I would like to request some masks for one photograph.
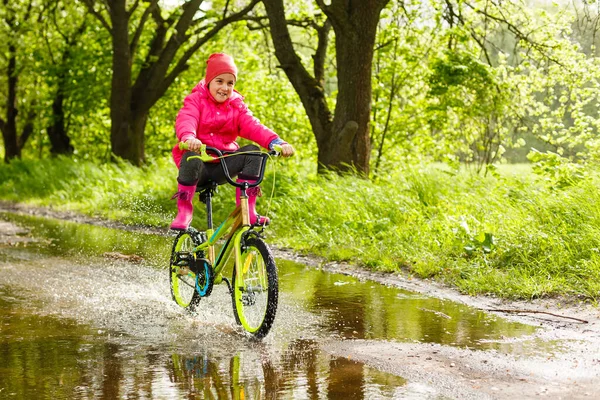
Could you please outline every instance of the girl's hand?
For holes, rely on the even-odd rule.
[[[294,154],[294,150],[293,146],[287,143],[281,145],[281,156],[285,157],[289,157],[293,155]]]
[[[188,146],[188,150],[191,151],[196,151],[196,152],[201,149],[202,143],[201,141],[195,138],[191,138],[193,139],[189,139],[185,142]]]

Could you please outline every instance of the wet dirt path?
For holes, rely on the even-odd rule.
[[[72,398],[107,398],[116,393],[145,393],[147,398],[176,398],[182,394],[203,399],[210,394],[230,398],[251,395],[261,398],[539,398],[597,398],[600,379],[600,337],[594,308],[551,310],[587,318],[591,323],[583,324],[545,315],[509,315],[505,319],[473,308],[540,307],[532,304],[502,304],[492,299],[468,299],[433,283],[406,280],[396,276],[372,274],[347,265],[323,264],[284,252],[278,252],[282,285],[282,300],[274,332],[260,345],[248,340],[234,326],[226,293],[217,293],[198,316],[186,315],[170,300],[166,275],[159,269],[165,237],[135,233],[107,235],[103,228],[80,229],[81,224],[66,225],[49,220],[32,230],[22,227],[24,222],[0,218],[0,298],[2,302],[2,348],[21,361],[9,371],[0,366],[0,376],[10,376],[14,381],[25,361],[40,366],[41,375],[56,381],[55,390],[80,394]],[[22,394],[35,393],[48,385],[26,383],[12,387],[0,378],[0,398],[11,390]],[[42,353],[56,354],[60,348],[66,355],[44,365]],[[58,377],[46,368],[70,371],[70,363],[80,367]],[[303,261],[305,265],[285,262],[284,258]],[[70,387],[64,380],[78,381]],[[139,258],[121,256],[135,253]],[[48,335],[49,325],[56,336]],[[38,343],[53,343],[46,348]]]

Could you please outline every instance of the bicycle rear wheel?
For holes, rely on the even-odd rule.
[[[252,334],[257,338],[261,338],[267,335],[274,321],[278,303],[278,278],[276,265],[270,250],[265,242],[259,238],[253,237],[246,240],[243,248],[240,263],[235,265],[233,273],[232,284],[233,291],[232,295],[233,309],[236,320],[246,331]],[[241,281],[237,281],[238,268],[241,268]]]
[[[193,230],[188,229],[179,233],[175,239],[172,250],[169,272],[170,285],[172,297],[175,302],[182,307],[193,311],[200,299],[200,297],[196,290],[196,275],[191,269],[194,258],[192,250],[199,245],[202,241],[199,233]]]

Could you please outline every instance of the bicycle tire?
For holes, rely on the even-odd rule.
[[[245,240],[242,247],[242,258],[239,265],[235,264],[232,279],[232,299],[234,315],[237,323],[256,338],[262,338],[268,334],[274,322],[278,304],[278,277],[276,265],[270,249],[262,239],[256,237],[252,237]],[[238,268],[242,268],[242,283],[236,280]]]
[[[169,278],[172,298],[178,305],[188,310],[193,311],[201,299],[196,289],[196,275],[190,268],[190,262],[193,262],[191,251],[202,242],[198,232],[189,229],[179,233],[175,238],[172,249],[169,270]]]

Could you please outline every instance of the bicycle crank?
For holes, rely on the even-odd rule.
[[[176,271],[178,275],[182,276],[186,276],[190,274],[192,271],[186,266],[182,266],[184,267],[179,267],[177,271]]]

